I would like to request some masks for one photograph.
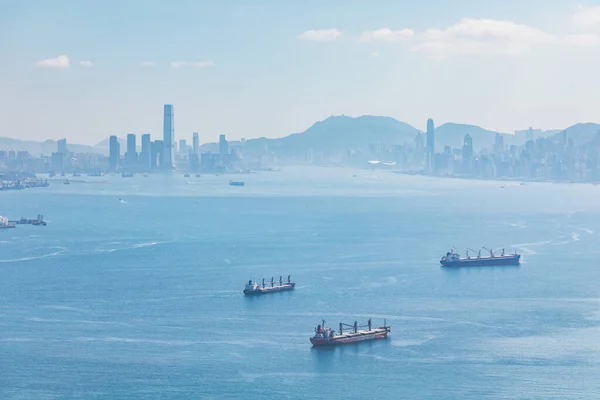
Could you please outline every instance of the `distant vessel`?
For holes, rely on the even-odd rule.
[[[185,175],[184,173],[184,177],[188,178],[189,176],[190,178],[190,174],[186,173]]]
[[[279,281],[279,285],[275,284],[273,277],[271,278],[270,287],[267,283],[266,285],[263,277],[262,282],[262,286],[253,280],[249,280],[245,287],[243,291],[245,295],[257,295],[275,292],[293,290],[295,287],[295,283],[290,281],[292,280],[289,274],[288,278],[286,283],[284,283],[281,275]]]
[[[126,178],[133,177],[134,175],[133,173],[127,172],[123,172],[121,176],[124,178]]]
[[[490,256],[481,256],[481,251],[479,251],[476,257],[471,257],[469,254],[469,250],[467,250],[465,258],[461,258],[460,255],[452,250],[445,255],[440,261],[441,265],[447,267],[478,266],[507,265],[519,265],[521,255],[516,252],[512,254],[506,254],[503,248],[501,255],[495,255],[493,251],[483,247],[485,250],[489,251]]]
[[[15,228],[15,224],[11,223],[9,223],[8,219],[5,217],[0,216],[0,229],[11,228]]]
[[[391,330],[391,327],[387,326],[385,319],[382,327],[374,328],[372,326],[371,319],[369,319],[366,324],[360,325],[355,321],[353,325],[350,325],[342,323],[339,324],[339,331],[337,334],[333,329],[325,327],[325,320],[315,328],[315,334],[310,339],[311,344],[314,346],[327,346],[343,344],[369,340],[382,339],[387,337]],[[362,330],[358,328],[367,328]]]
[[[202,176],[200,174],[196,174],[196,178],[200,178]]]
[[[48,224],[43,220],[43,215],[39,214],[38,214],[36,218],[37,219],[27,219],[23,217],[19,220],[17,221],[9,221],[9,223],[12,222],[22,225],[23,224],[29,224],[37,226],[45,226]]]
[[[63,184],[68,185],[70,184],[69,180],[67,179],[66,178],[63,182]]]
[[[231,181],[231,179],[229,183],[231,187],[232,186],[243,186],[245,185],[244,182],[240,181]]]

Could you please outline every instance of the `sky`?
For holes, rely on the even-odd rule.
[[[111,135],[123,137],[128,133],[148,133],[157,138],[162,135],[163,104],[175,105],[175,137],[190,140],[193,132],[199,132],[202,142],[214,141],[221,132],[229,138],[278,137],[302,131],[331,115],[388,115],[423,130],[429,117],[438,125],[447,122],[468,123],[503,132],[526,128],[561,129],[579,122],[600,121],[600,0],[583,2],[564,0],[439,0],[300,0],[207,1],[199,0],[53,0],[0,0],[0,136],[32,140],[67,138],[70,143],[95,144]]]

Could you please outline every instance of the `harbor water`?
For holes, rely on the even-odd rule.
[[[343,399],[352,398],[405,399],[597,399],[600,392],[600,202],[600,187],[592,185],[476,181],[417,177],[384,172],[327,168],[295,168],[236,177],[245,187],[229,186],[229,176],[194,177],[151,175],[123,179],[119,176],[85,177],[84,182],[0,193],[0,214],[13,219],[43,213],[48,226],[25,225],[0,231],[0,399]],[[392,329],[388,339],[314,350],[308,340],[323,318],[334,328],[340,322],[361,324],[371,318],[376,327],[385,319]],[[522,253],[522,265],[503,267],[441,268],[438,260],[449,250],[484,247]],[[263,296],[244,296],[242,291],[248,280],[290,275],[297,289]]]

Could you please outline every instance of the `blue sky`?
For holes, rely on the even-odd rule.
[[[277,137],[300,131],[331,115],[389,115],[424,130],[428,116],[438,124],[450,121],[475,124],[507,132],[528,127],[563,128],[580,121],[599,121],[600,108],[600,38],[600,1],[541,0],[369,1],[293,1],[289,0],[239,1],[72,0],[0,1],[0,37],[10,39],[0,41],[0,136],[40,140],[67,137],[70,142],[94,144],[113,134],[123,136],[130,132],[161,135],[163,103],[175,105],[176,137],[189,139],[196,130],[204,143],[224,133],[230,138]]]

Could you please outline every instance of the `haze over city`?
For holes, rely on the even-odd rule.
[[[69,142],[94,145],[112,135],[124,137],[127,132],[160,134],[162,104],[177,104],[177,133],[190,137],[193,131],[208,139],[223,133],[233,140],[256,137],[280,137],[303,130],[330,115],[378,115],[395,117],[424,131],[426,118],[433,117],[437,123],[460,122],[508,133],[531,126],[542,129],[563,129],[578,122],[597,122],[600,94],[592,89],[600,84],[596,68],[600,59],[600,2],[554,1],[456,1],[451,3],[399,1],[368,2],[340,1],[294,3],[273,1],[247,2],[180,1],[174,4],[155,1],[141,1],[89,3],[74,1],[28,1],[4,3],[0,20],[0,34],[7,39],[0,46],[2,60],[0,117],[4,122],[0,136],[31,140],[69,138]]]
[[[225,0],[221,1],[183,0],[27,0],[0,2],[0,250],[0,400],[45,399],[207,399],[548,400],[598,400],[600,391],[600,267],[600,118],[600,1],[544,0],[345,0]]]

